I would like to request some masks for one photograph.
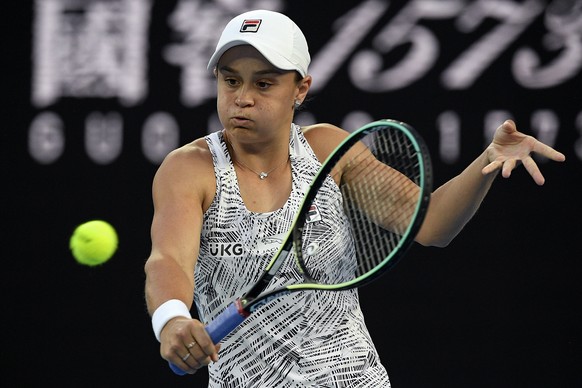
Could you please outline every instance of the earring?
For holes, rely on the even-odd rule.
[[[301,105],[301,101],[300,101],[296,99],[294,102],[294,108],[296,109],[300,107]]]

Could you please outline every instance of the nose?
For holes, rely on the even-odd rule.
[[[235,104],[240,107],[250,106],[253,105],[254,101],[253,96],[252,98],[252,93],[245,88],[241,88],[235,100]]]

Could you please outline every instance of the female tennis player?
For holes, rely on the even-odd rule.
[[[204,327],[254,284],[281,244],[308,187],[323,161],[349,134],[344,130],[328,123],[302,127],[293,123],[294,112],[305,100],[312,82],[308,69],[310,57],[306,40],[298,26],[285,15],[270,11],[259,10],[240,14],[227,24],[207,67],[217,79],[217,111],[224,129],[183,146],[170,153],[159,167],[153,182],[154,215],[151,227],[152,250],[146,264],[146,301],[162,357],[186,373],[192,374],[202,367],[208,367],[210,387],[390,387],[389,379],[365,324],[356,289],[339,292],[318,291],[293,293],[263,306],[217,344],[213,343]],[[523,165],[538,185],[544,184],[544,178],[531,155],[536,153],[555,161],[565,161],[564,155],[532,137],[517,131],[515,123],[509,120],[499,126],[490,145],[460,174],[436,189],[431,195],[430,205],[415,241],[423,245],[446,247],[473,216],[498,175],[508,178],[518,165]],[[324,228],[334,226],[325,219],[342,216],[340,185],[344,171],[340,171],[324,183],[325,197],[310,215]],[[330,234],[329,265],[347,255],[350,248],[347,242]],[[296,281],[298,276],[290,266],[281,270],[272,280],[272,288]],[[190,314],[194,302],[197,310],[197,319]]]

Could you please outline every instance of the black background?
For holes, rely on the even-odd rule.
[[[370,331],[395,387],[582,387],[580,372],[582,312],[581,181],[581,161],[574,148],[581,134],[574,124],[582,109],[582,74],[551,88],[532,90],[516,84],[508,70],[516,46],[529,45],[540,49],[544,29],[541,17],[466,91],[444,91],[438,80],[439,72],[486,28],[473,34],[461,35],[450,21],[425,23],[439,36],[442,52],[431,74],[405,89],[376,95],[360,91],[351,84],[344,66],[324,89],[312,96],[307,108],[318,120],[339,124],[346,111],[358,109],[369,111],[375,118],[394,117],[412,124],[424,135],[432,150],[436,184],[442,183],[462,170],[483,148],[483,117],[491,109],[509,110],[522,131],[528,133],[532,110],[551,109],[560,117],[561,124],[555,146],[567,155],[564,164],[539,162],[547,181],[543,187],[537,187],[521,167],[508,181],[499,177],[475,218],[449,247],[442,249],[414,246],[407,257],[380,281],[361,289],[361,299]],[[179,70],[162,61],[159,53],[170,37],[167,19],[176,1],[156,1],[151,11],[149,95],[141,105],[123,108],[115,99],[63,99],[44,109],[31,105],[31,59],[33,4],[21,1],[10,11],[4,56],[2,152],[4,252],[2,270],[2,340],[0,380],[3,386],[106,386],[110,384],[154,386],[206,386],[206,370],[193,377],[176,377],[160,357],[143,298],[144,277],[143,264],[150,251],[151,182],[157,166],[148,161],[141,151],[140,128],[148,114],[161,109],[173,113],[180,124],[181,144],[203,135],[215,102],[192,108],[184,107],[178,98]],[[69,253],[68,240],[75,226],[93,218],[108,220],[119,230],[120,248],[108,264],[92,268],[77,264]],[[109,165],[97,165],[85,154],[83,124],[87,113],[94,111],[119,111],[124,117],[124,146],[121,156]],[[359,3],[316,5],[301,1],[285,3],[284,10],[301,26],[308,39],[312,56],[331,38],[333,21]],[[27,153],[28,130],[33,117],[44,111],[57,112],[65,122],[66,148],[61,158],[49,165],[40,165]],[[462,159],[452,165],[442,162],[437,154],[436,117],[445,110],[455,110],[462,120]],[[404,4],[393,2],[381,21],[386,24]]]

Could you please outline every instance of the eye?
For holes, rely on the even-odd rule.
[[[232,78],[225,78],[224,81],[228,86],[235,86],[239,83],[238,82],[236,79]]]
[[[272,84],[266,81],[259,81],[255,84],[261,89],[265,89],[269,88]]]

